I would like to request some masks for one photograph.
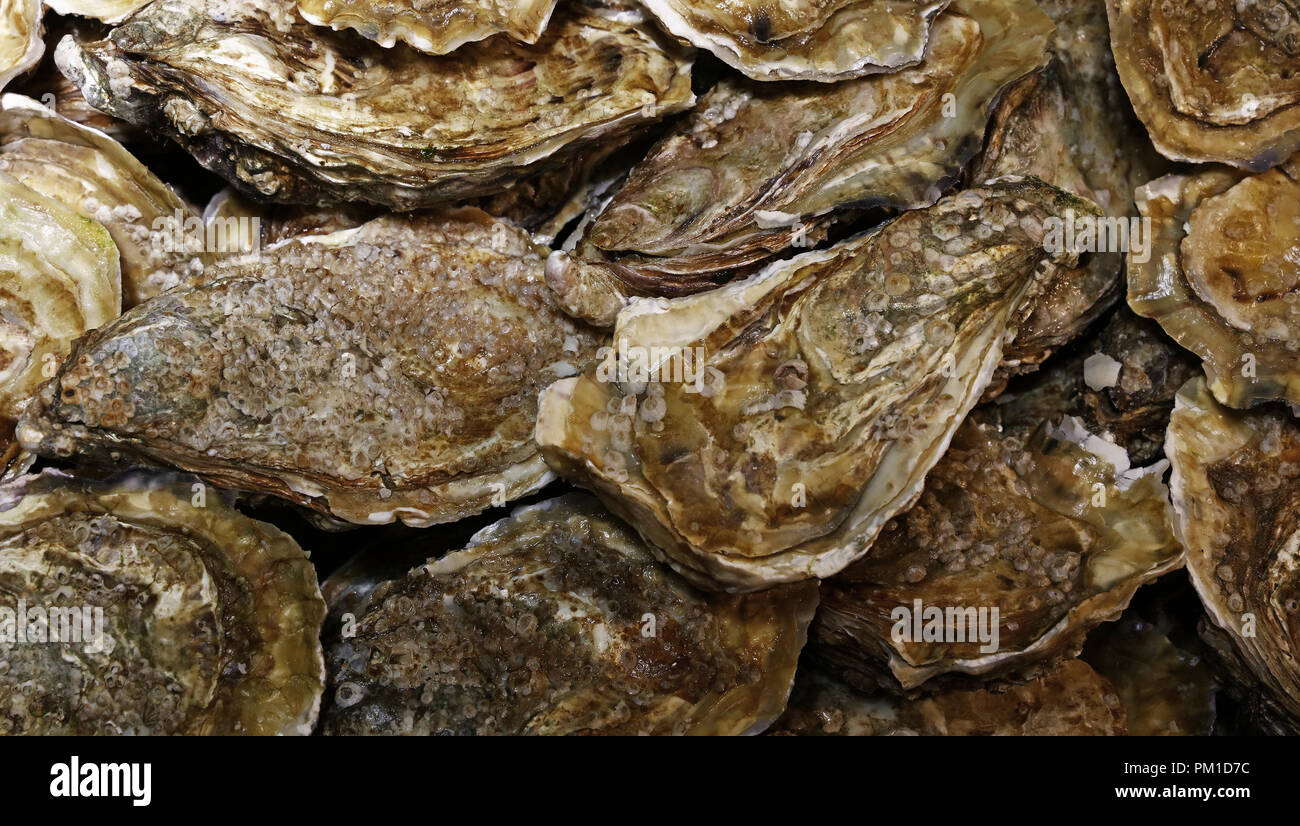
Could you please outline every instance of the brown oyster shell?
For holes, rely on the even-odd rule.
[[[805,84],[761,84],[726,78],[702,98],[695,112],[655,146],[582,233],[574,255],[552,262],[551,283],[586,319],[599,319],[601,311],[580,309],[593,303],[609,305],[608,294],[677,296],[708,289],[735,276],[751,274],[757,265],[791,247],[810,247],[822,239],[836,212],[852,207],[914,208],[933,204],[978,150],[993,103],[1002,88],[1040,66],[1052,24],[1030,0],[964,0],[936,19],[925,60],[915,67],[825,87]]]
[[[1300,279],[1291,257],[1300,239],[1300,155],[1273,169],[1253,176],[1223,167],[1210,167],[1191,174],[1167,176],[1137,190],[1141,213],[1152,220],[1153,247],[1148,261],[1128,257],[1128,303],[1137,313],[1155,319],[1173,339],[1202,358],[1211,391],[1220,402],[1239,409],[1276,399],[1300,404],[1300,378],[1295,372],[1300,311],[1296,301]]]
[[[285,532],[243,516],[192,477],[134,475],[106,482],[78,479],[49,471],[0,486],[0,594],[11,613],[20,605],[46,615],[43,637],[60,636],[58,643],[31,645],[33,625],[19,643],[14,612],[7,632],[0,627],[0,657],[7,665],[0,677],[0,734],[309,734],[315,723],[325,681],[319,634],[326,609],[307,556]],[[75,637],[70,626],[80,616],[88,636]],[[96,609],[102,610],[101,637],[93,620]]]
[[[791,0],[777,4],[750,0],[719,2],[715,0],[643,0],[644,4],[671,33],[716,56],[753,79],[764,81],[789,80],[840,81],[867,74],[891,71],[920,62],[927,49],[933,17],[948,4],[947,0]]]
[[[42,36],[42,22],[43,10],[41,0],[0,0],[0,91],[14,79],[26,73],[38,64],[44,52],[45,46]]]
[[[773,264],[749,279],[677,300],[639,299],[619,314],[613,341],[594,370],[553,384],[542,396],[535,437],[555,470],[593,490],[643,534],[681,574],[705,586],[740,591],[834,573],[865,552],[884,523],[918,496],[924,475],[943,453],[953,432],[983,391],[1027,303],[1058,266],[1077,265],[1066,250],[1054,257],[1043,249],[1044,217],[1068,209],[1095,208],[1031,178],[967,191],[836,246]]]
[[[987,688],[953,688],[912,701],[895,696],[861,694],[821,672],[801,669],[787,711],[769,730],[769,734],[814,736],[905,735],[940,736],[1040,736],[1121,735],[1127,733],[1125,711],[1111,684],[1078,659],[1068,661],[1051,673],[1020,685],[1002,686],[1000,691]]]
[[[384,216],[353,230],[291,239],[250,258],[225,258],[208,267],[199,281],[164,293],[82,339],[19,430],[23,444],[51,456],[79,455],[111,461],[123,456],[194,472],[222,486],[270,493],[356,524],[380,524],[398,519],[416,527],[451,521],[534,491],[551,478],[531,438],[538,390],[552,380],[585,369],[594,359],[598,338],[556,308],[542,279],[546,251],[524,233],[477,210],[465,209],[418,217]]]
[[[783,586],[750,596],[703,594],[656,561],[633,531],[608,516],[590,496],[571,495],[522,509],[476,534],[468,546],[378,586],[359,569],[346,573],[344,581],[326,583],[338,629],[326,639],[331,694],[321,724],[324,734],[741,734],[761,731],[783,711],[817,597],[813,583]]]
[[[594,1],[566,6],[536,46],[498,37],[464,47],[448,58],[426,55],[407,49],[385,49],[348,32],[336,33],[298,21],[291,0],[232,0],[211,13],[204,0],[157,0],[94,44],[64,38],[57,51],[58,64],[96,108],[173,137],[202,163],[251,197],[290,203],[324,204],[361,200],[397,209],[413,209],[499,192],[519,178],[570,164],[591,150],[619,143],[642,127],[692,104],[689,58],[666,46],[625,8]]]
[[[381,4],[359,0],[297,0],[297,9],[309,23],[338,30],[349,28],[385,47],[392,47],[400,41],[422,52],[441,55],[451,52],[463,45],[503,33],[518,41],[536,43],[549,22],[558,0],[511,0],[503,3],[498,0],[402,0]]]
[[[1271,702],[1299,726],[1300,714],[1300,584],[1296,563],[1297,517],[1300,512],[1300,426],[1283,410],[1275,407],[1246,412],[1220,406],[1199,376],[1181,389],[1170,423],[1166,447],[1173,469],[1171,488],[1176,516],[1175,527],[1186,550],[1188,572],[1211,620],[1230,637],[1233,649],[1267,693]]]
[[[1300,7],[1292,0],[1201,0],[1192,3],[1167,0],[1107,0],[1112,46],[1119,75],[1136,112],[1146,126],[1157,149],[1172,160],[1198,162],[1221,162],[1260,172],[1300,150]]]

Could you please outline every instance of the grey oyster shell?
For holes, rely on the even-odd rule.
[[[814,583],[787,585],[748,596],[704,595],[656,561],[633,532],[606,514],[590,496],[570,495],[523,509],[477,533],[466,548],[428,562],[391,581],[376,585],[360,568],[326,584],[339,631],[326,639],[330,689],[321,727],[324,734],[739,734],[759,732],[783,711],[817,597]]]
[[[1275,399],[1300,404],[1300,375],[1295,371],[1300,347],[1300,274],[1293,259],[1300,240],[1300,154],[1275,168],[1256,175],[1214,165],[1186,175],[1168,175],[1138,190],[1138,204],[1144,216],[1151,218],[1153,239],[1149,261],[1128,258],[1128,304],[1139,314],[1155,319],[1176,342],[1200,356],[1209,385],[1218,402],[1242,409]]]
[[[1300,5],[1294,0],[1200,0],[1191,3],[1166,0],[1107,0],[1112,46],[1119,75],[1136,111],[1159,151],[1173,160],[1224,163],[1260,172],[1300,150]]]
[[[809,80],[829,82],[898,69],[919,62],[926,53],[933,17],[947,5],[947,0],[792,0],[779,3],[744,0],[721,2],[714,0],[643,0],[644,4],[670,32],[717,57],[756,80]]]
[[[767,733],[775,735],[827,736],[1042,736],[1121,735],[1127,733],[1125,710],[1110,683],[1080,660],[1069,660],[1050,674],[997,691],[987,688],[953,688],[911,701],[897,696],[862,694],[818,670],[801,669],[786,712]]]
[[[385,216],[352,230],[291,239],[250,258],[223,258],[205,270],[201,279],[146,302],[78,342],[72,355],[42,392],[40,406],[18,426],[23,443],[46,455],[135,460],[192,471],[221,486],[269,493],[356,524],[379,524],[399,519],[415,527],[451,521],[536,490],[551,478],[531,437],[539,390],[554,379],[581,371],[594,361],[598,339],[555,307],[542,278],[546,251],[521,231],[471,208],[415,217]]]
[[[105,482],[74,478],[50,471],[0,485],[0,610],[0,661],[0,734],[309,734],[315,725],[325,680],[319,633],[326,612],[314,571],[303,551],[285,532],[243,516],[193,477],[133,475]],[[16,620],[19,608],[27,610],[27,623]]]
[[[1270,701],[1300,731],[1300,581],[1295,560],[1300,531],[1300,425],[1282,409],[1270,408],[1247,412],[1228,409],[1215,400],[1199,376],[1181,389],[1170,421],[1166,447],[1173,469],[1171,488],[1176,516],[1175,527],[1186,550],[1188,572],[1211,621],[1227,635],[1236,654],[1267,693]]]
[[[618,143],[646,125],[692,104],[689,57],[664,45],[625,8],[592,2],[565,7],[536,46],[498,37],[464,47],[448,58],[425,55],[405,48],[384,49],[350,33],[335,33],[298,21],[291,0],[232,0],[215,11],[202,0],[157,0],[114,29],[106,40],[86,44],[66,37],[56,51],[59,65],[98,109],[173,137],[202,163],[251,197],[289,203],[326,204],[360,199],[403,211],[502,191],[520,178],[570,164],[592,149]]]
[[[833,574],[864,554],[885,522],[918,496],[925,474],[943,454],[956,427],[979,398],[1001,358],[1002,341],[1012,334],[1035,294],[1059,267],[1076,267],[1078,257],[1044,251],[1042,228],[1047,217],[1068,208],[1086,212],[1095,206],[1028,178],[962,193],[833,247],[775,263],[752,277],[706,293],[673,300],[640,298],[619,314],[613,342],[596,368],[548,387],[541,399],[535,438],[558,473],[596,491],[613,511],[628,520],[682,574],[703,586],[740,591]]]
[[[42,36],[42,20],[43,10],[41,0],[0,0],[0,90],[4,89],[13,79],[28,72],[38,64],[44,52],[45,46]]]
[[[585,319],[613,318],[589,306],[610,307],[609,294],[676,296],[700,291],[751,271],[787,248],[814,246],[839,211],[854,207],[916,208],[933,204],[978,150],[993,104],[1001,89],[1039,67],[1051,32],[1051,21],[1029,0],[963,0],[935,20],[925,60],[915,67],[825,87],[805,84],[761,84],[726,78],[703,97],[694,113],[660,141],[582,231],[574,254],[552,261],[551,283]]]
[[[518,41],[535,44],[546,28],[558,0],[400,0],[379,4],[363,0],[297,0],[297,9],[311,23],[339,30],[349,28],[387,48],[402,42],[420,51],[433,54],[447,54],[465,44],[503,33]]]

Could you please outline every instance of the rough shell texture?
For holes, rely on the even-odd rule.
[[[282,202],[318,204],[360,199],[403,210],[502,191],[521,177],[569,164],[596,145],[603,148],[692,103],[689,59],[665,45],[624,9],[579,3],[560,13],[540,43],[531,46],[500,37],[466,46],[448,58],[425,55],[406,48],[384,49],[349,32],[335,33],[300,22],[290,0],[235,0],[221,4],[219,15],[202,0],[158,0],[112,31],[107,40],[86,44],[67,37],[58,45],[58,64],[96,108],[173,137],[202,163],[250,196]]]
[[[32,69],[39,63],[45,47],[42,37],[42,0],[0,0],[0,89],[4,88],[10,81]]]
[[[628,519],[685,576],[708,586],[742,590],[835,573],[864,552],[884,523],[918,496],[924,475],[942,455],[952,434],[985,387],[1001,357],[1001,342],[1019,321],[1026,303],[1059,266],[1076,266],[1077,257],[1050,258],[1043,245],[1043,221],[1063,208],[1092,209],[1091,205],[1032,179],[964,192],[927,209],[910,211],[880,230],[772,265],[749,279],[680,300],[640,299],[619,314],[613,340],[596,369],[553,385],[542,395],[536,437],[555,470],[596,491],[614,511]]]
[[[297,7],[305,19],[314,24],[339,29],[350,28],[385,47],[391,47],[400,41],[420,51],[433,54],[447,54],[465,44],[503,33],[522,42],[535,43],[546,28],[557,0],[418,0],[401,0],[379,4],[362,0],[297,0]]]
[[[948,451],[930,473],[918,503],[887,525],[867,556],[823,584],[823,604],[814,632],[819,658],[839,670],[853,673],[854,684],[868,684],[877,675],[883,687],[911,690],[940,675],[1018,676],[1078,652],[1088,631],[1101,622],[1117,617],[1139,586],[1181,565],[1181,551],[1167,523],[1168,494],[1161,479],[1167,463],[1132,470],[1122,449],[1085,430],[1077,419],[1048,420],[1040,426],[992,426],[978,410],[957,432]]]
[[[1235,411],[1219,405],[1207,391],[1205,381],[1197,377],[1180,390],[1165,445],[1173,468],[1171,490],[1177,516],[1175,527],[1186,549],[1188,572],[1212,622],[1229,635],[1237,653],[1274,701],[1293,721],[1300,721],[1300,577],[1296,562],[1297,544],[1300,540],[1300,427],[1285,411],[1274,408],[1248,412]]]
[[[542,277],[546,249],[533,244],[527,235],[474,209],[416,217],[387,216],[353,230],[289,240],[250,259],[223,259],[206,270],[200,282],[170,291],[84,338],[43,393],[40,408],[18,428],[25,445],[51,456],[129,457],[199,473],[219,485],[271,493],[352,522],[370,524],[399,520],[418,526],[454,520],[537,489],[551,478],[531,439],[539,388],[592,364],[598,339],[555,308]]]
[[[581,262],[609,262],[609,272],[623,292],[642,295],[679,295],[707,289],[791,246],[813,246],[836,211],[851,207],[913,208],[933,204],[978,150],[994,100],[1002,88],[1040,66],[1052,25],[1030,0],[970,0],[936,20],[925,61],[914,68],[824,87],[801,84],[759,84],[728,78],[703,97],[695,112],[656,146],[584,231],[576,249]],[[551,283],[568,296],[587,285],[587,270],[555,264]]]
[[[200,222],[198,213],[115,140],[91,128],[79,126],[30,99],[6,93],[0,100],[0,170],[78,213],[105,226],[121,254],[122,301],[128,308],[179,283],[211,257],[201,248],[189,250],[183,242],[187,220],[196,228]]]
[[[1300,148],[1300,6],[1293,0],[1204,0],[1198,3],[1166,0],[1106,0],[1117,70],[1136,112],[1146,126],[1156,147],[1169,158],[1181,161],[1226,163],[1258,171],[1282,161]]]
[[[1296,156],[1276,168],[1253,176],[1222,167],[1210,167],[1189,175],[1170,175],[1138,190],[1138,202],[1143,215],[1151,219],[1153,239],[1150,260],[1143,262],[1130,255],[1128,270],[1128,302],[1137,313],[1155,319],[1173,339],[1202,358],[1211,391],[1222,404],[1242,408],[1277,399],[1300,404],[1300,375],[1296,371],[1300,332],[1300,307],[1296,302],[1300,273],[1294,262],[1300,242],[1300,158]]]
[[[757,80],[810,80],[828,82],[897,69],[920,61],[925,52],[932,18],[947,5],[947,0],[787,0],[778,4],[756,0],[644,0],[644,5],[672,32]]]
[[[1083,662],[1071,659],[1051,674],[997,691],[982,688],[950,689],[920,699],[863,695],[818,671],[801,670],[787,711],[768,732],[775,735],[866,736],[876,735],[973,736],[1123,735],[1127,733],[1125,711],[1112,686]]]
[[[244,517],[193,478],[132,476],[101,483],[48,472],[0,486],[0,589],[12,614],[0,623],[0,732],[7,734],[309,734],[315,722],[325,683],[319,634],[325,612],[313,569],[298,544],[277,528]],[[28,609],[28,623],[17,623],[18,606]]]
[[[326,639],[331,694],[322,719],[325,734],[738,734],[761,731],[783,711],[817,597],[813,583],[785,586],[748,596],[703,595],[656,561],[633,532],[608,516],[591,497],[572,495],[526,508],[476,534],[468,546],[376,587],[356,571],[343,583],[330,582],[332,616],[344,609],[355,616],[354,633]]]

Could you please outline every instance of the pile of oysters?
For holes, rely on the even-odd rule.
[[[391,0],[0,0],[0,734],[1300,734],[1300,0]]]

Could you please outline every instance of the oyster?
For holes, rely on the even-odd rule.
[[[629,137],[639,128],[692,104],[689,59],[664,47],[626,10],[579,2],[559,14],[544,39],[532,47],[500,37],[464,47],[453,57],[434,57],[403,49],[384,49],[346,33],[333,33],[296,21],[292,0],[235,0],[221,4],[219,15],[202,0],[157,0],[112,31],[108,39],[88,44],[65,37],[55,54],[61,69],[77,82],[89,102],[107,113],[172,136],[201,162],[251,197],[282,202],[318,204],[360,200],[405,210],[499,192],[519,178],[570,164],[595,147],[605,148]]]
[[[476,0],[472,2],[440,0],[399,0],[391,3],[377,4],[360,0],[297,0],[298,11],[311,23],[339,30],[349,28],[386,47],[393,47],[399,40],[425,53],[446,54],[467,43],[482,40],[500,32],[525,43],[535,43],[546,28],[557,0],[514,0],[504,3],[493,0]]]
[[[1176,515],[1175,528],[1186,549],[1188,572],[1211,620],[1230,637],[1237,654],[1265,689],[1270,699],[1300,727],[1300,580],[1296,563],[1300,486],[1300,427],[1283,409],[1271,408],[1244,413],[1220,406],[1199,376],[1181,390],[1170,422],[1166,448],[1173,467],[1171,489]]]
[[[1123,449],[1089,432],[1073,417],[1039,423],[1008,421],[998,428],[982,408],[960,427],[946,455],[931,470],[918,504],[886,525],[868,555],[822,585],[823,604],[813,631],[819,659],[857,682],[911,690],[940,675],[1019,676],[1036,674],[1041,665],[1078,654],[1088,630],[1123,610],[1138,587],[1183,564],[1181,551],[1167,524],[1168,495],[1161,478],[1168,463],[1133,470]]]
[[[1210,389],[1221,403],[1234,407],[1248,407],[1277,398],[1300,404],[1300,377],[1295,372],[1300,334],[1300,309],[1296,303],[1300,280],[1293,256],[1300,241],[1300,158],[1300,154],[1273,169],[1254,176],[1217,166],[1188,175],[1170,175],[1138,190],[1138,205],[1153,224],[1153,250],[1148,262],[1129,257],[1128,303],[1137,313],[1155,319],[1173,339],[1202,358]]]
[[[882,735],[969,736],[1119,735],[1127,733],[1125,710],[1108,681],[1079,660],[1069,660],[1051,674],[996,692],[985,688],[951,689],[916,700],[861,694],[821,672],[800,670],[787,712],[771,727],[770,734],[839,736]]]
[[[705,595],[656,562],[633,532],[608,516],[590,496],[571,495],[522,509],[476,534],[466,548],[416,567],[401,577],[377,586],[358,570],[327,584],[338,629],[326,641],[330,687],[321,730],[327,734],[738,734],[761,731],[783,711],[817,597],[814,583],[787,585],[749,596]]]
[[[0,647],[0,734],[309,734],[317,717],[325,677],[319,634],[325,610],[314,572],[304,553],[285,532],[243,516],[192,478],[133,476],[100,483],[47,471],[0,486]]]
[[[127,308],[170,288],[212,257],[202,246],[191,250],[184,231],[188,222],[197,228],[201,221],[197,212],[118,143],[98,131],[74,123],[28,98],[7,93],[0,98],[0,170],[84,216],[95,219],[108,230],[121,255],[122,301]],[[242,251],[232,242],[229,252]]]
[[[1167,0],[1107,0],[1116,66],[1136,112],[1146,126],[1156,147],[1167,157],[1181,161],[1226,163],[1260,172],[1300,150],[1300,5],[1293,0],[1201,0],[1197,2],[1171,2]]]
[[[538,489],[551,478],[531,438],[539,389],[553,379],[575,373],[594,361],[598,338],[555,308],[543,280],[545,251],[519,230],[474,209],[461,209],[428,216],[384,216],[355,229],[291,239],[248,259],[223,259],[206,269],[201,279],[149,300],[81,340],[18,430],[24,445],[50,456],[80,455],[110,461],[124,456],[195,472],[221,486],[266,492],[360,525],[401,521],[417,527],[454,520]]]
[[[812,80],[828,82],[897,69],[919,62],[925,54],[933,17],[948,4],[946,0],[789,0],[779,3],[742,0],[721,3],[709,0],[643,0],[644,5],[675,35],[709,51],[733,67],[758,80]]]
[[[1077,256],[1045,252],[1043,227],[1047,217],[1069,208],[1083,213],[1095,206],[1028,178],[964,192],[929,208],[905,213],[889,225],[825,249],[775,263],[748,279],[681,300],[639,299],[619,314],[613,345],[594,369],[552,385],[542,395],[535,437],[554,469],[596,492],[644,535],[681,574],[705,587],[744,590],[835,573],[865,552],[885,522],[917,497],[925,474],[942,455],[954,430],[977,400],[1001,357],[1001,342],[1016,326],[1027,302],[1060,266],[1076,266]]]
[[[1001,88],[1040,66],[1052,22],[1029,0],[963,0],[936,20],[925,61],[914,68],[825,87],[792,84],[760,85],[726,78],[704,97],[692,116],[653,149],[583,232],[574,262],[563,256],[551,264],[551,283],[584,318],[599,319],[600,312],[580,309],[610,292],[645,295],[680,295],[710,288],[792,246],[813,246],[839,209],[862,206],[908,208],[931,205],[978,149],[992,105]],[[608,261],[608,267],[583,267]]]
[[[44,0],[45,5],[61,15],[75,15],[81,17],[90,18],[108,23],[116,23],[120,22],[148,4],[152,0]]]
[[[0,90],[15,78],[27,72],[38,64],[44,51],[44,42],[42,38],[42,0],[0,0]]]

